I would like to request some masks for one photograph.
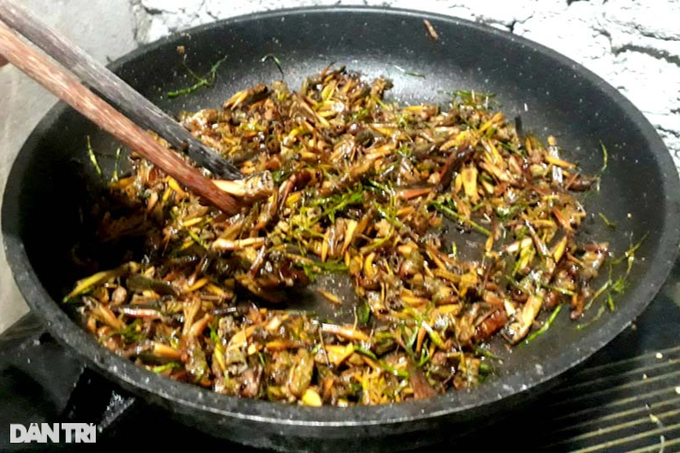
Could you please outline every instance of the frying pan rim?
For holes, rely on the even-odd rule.
[[[449,392],[431,399],[379,406],[360,406],[344,409],[333,407],[309,408],[227,396],[187,384],[175,382],[147,371],[107,350],[79,327],[48,294],[38,280],[20,239],[5,233],[18,229],[18,216],[12,216],[12,201],[16,200],[20,186],[18,176],[26,167],[24,149],[30,148],[69,107],[60,102],[49,110],[27,139],[12,166],[4,193],[2,223],[7,259],[21,293],[33,311],[37,312],[49,331],[60,341],[74,350],[98,371],[141,395],[161,397],[161,403],[180,405],[186,410],[208,411],[214,414],[256,422],[315,427],[344,427],[395,424],[407,421],[435,418],[485,406],[507,397],[520,395],[539,385],[547,383],[585,360],[612,340],[644,310],[661,288],[669,273],[677,255],[680,230],[669,227],[679,220],[677,198],[680,193],[680,181],[676,172],[666,173],[663,180],[665,210],[664,227],[659,238],[659,249],[644,274],[648,279],[645,285],[637,285],[634,295],[644,302],[631,302],[621,309],[619,316],[607,319],[606,329],[591,330],[559,355],[551,357],[542,364],[555,363],[554,369],[544,373],[540,379],[524,384],[511,377],[508,381],[517,386],[492,381],[473,391]],[[241,23],[298,15],[346,13],[377,14],[424,19],[495,35],[498,39],[510,40],[563,64],[602,92],[624,111],[640,128],[640,133],[649,144],[649,150],[661,168],[675,168],[670,154],[649,121],[622,95],[597,75],[562,54],[525,38],[481,24],[441,14],[394,8],[359,6],[323,6],[282,9],[238,16],[195,27],[166,37],[138,48],[113,62],[110,66],[115,71],[135,59],[170,43],[179,44],[183,36]],[[578,352],[578,345],[588,345],[587,350]]]

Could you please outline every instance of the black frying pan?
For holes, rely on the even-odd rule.
[[[577,330],[564,311],[545,336],[502,355],[505,362],[497,376],[472,391],[452,392],[432,399],[386,406],[343,409],[298,407],[224,396],[150,373],[107,351],[67,316],[59,302],[78,275],[68,254],[79,235],[79,210],[92,194],[104,189],[104,183],[89,165],[84,143],[89,134],[105,173],[110,176],[117,144],[65,105],[57,105],[36,128],[14,163],[4,195],[2,220],[7,256],[19,287],[32,309],[43,319],[53,336],[77,351],[91,367],[149,401],[171,410],[177,417],[212,434],[259,447],[293,450],[369,450],[405,448],[432,442],[445,433],[460,432],[507,409],[554,382],[554,378],[586,359],[620,333],[650,302],[669,273],[678,248],[680,186],[673,162],[661,139],[640,112],[607,83],[574,62],[539,45],[507,33],[458,19],[398,10],[334,7],[271,12],[238,18],[200,27],[139,49],[113,64],[112,68],[140,92],[171,113],[220,105],[231,93],[252,85],[281,78],[275,65],[261,58],[269,53],[280,57],[288,84],[297,88],[304,77],[334,62],[362,71],[368,77],[387,75],[395,81],[391,96],[402,101],[447,102],[446,92],[462,88],[495,93],[508,117],[521,116],[524,128],[544,138],[550,131],[586,171],[596,173],[602,164],[600,141],[607,146],[610,156],[600,192],[587,197],[585,234],[608,239],[617,255],[628,249],[632,237],[649,236],[639,249],[627,292],[619,299],[617,309],[587,329]],[[179,44],[186,46],[189,64],[201,74],[222,56],[227,56],[214,86],[170,100],[163,93],[191,84],[176,49]],[[596,218],[599,211],[618,224],[616,231],[609,230]],[[429,18],[441,38],[436,42],[428,35],[422,21]],[[422,73],[426,78],[413,77],[403,71]]]

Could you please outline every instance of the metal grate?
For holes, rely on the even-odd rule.
[[[436,451],[450,451],[452,446],[476,448],[483,446],[484,451],[505,449],[510,445],[524,451],[593,453],[598,452],[659,452],[663,453],[680,452],[680,341],[680,308],[673,300],[673,295],[667,291],[662,293],[635,324],[589,361],[579,370],[573,373],[559,386],[523,409],[512,414],[508,418],[465,438],[463,442],[451,441]]]
[[[554,413],[550,421],[551,428],[540,440],[538,446],[547,451],[572,451],[584,453],[602,451],[677,451],[680,446],[680,347],[674,347],[611,363],[586,369],[576,374],[569,384],[551,393],[551,401],[545,409]]]

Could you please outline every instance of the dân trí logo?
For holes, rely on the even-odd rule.
[[[27,427],[22,424],[10,424],[10,443],[72,443],[96,443],[96,425],[92,423],[32,423]]]

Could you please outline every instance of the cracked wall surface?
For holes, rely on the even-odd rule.
[[[676,164],[680,168],[680,0],[458,0],[454,1],[372,0],[262,0],[239,2],[220,0],[131,0],[136,22],[135,36],[139,43],[150,42],[175,31],[215,20],[258,11],[297,6],[324,5],[380,5],[403,8],[417,9],[460,17],[491,25],[531,39],[561,52],[595,72],[621,91],[645,114],[657,129],[674,156]]]

